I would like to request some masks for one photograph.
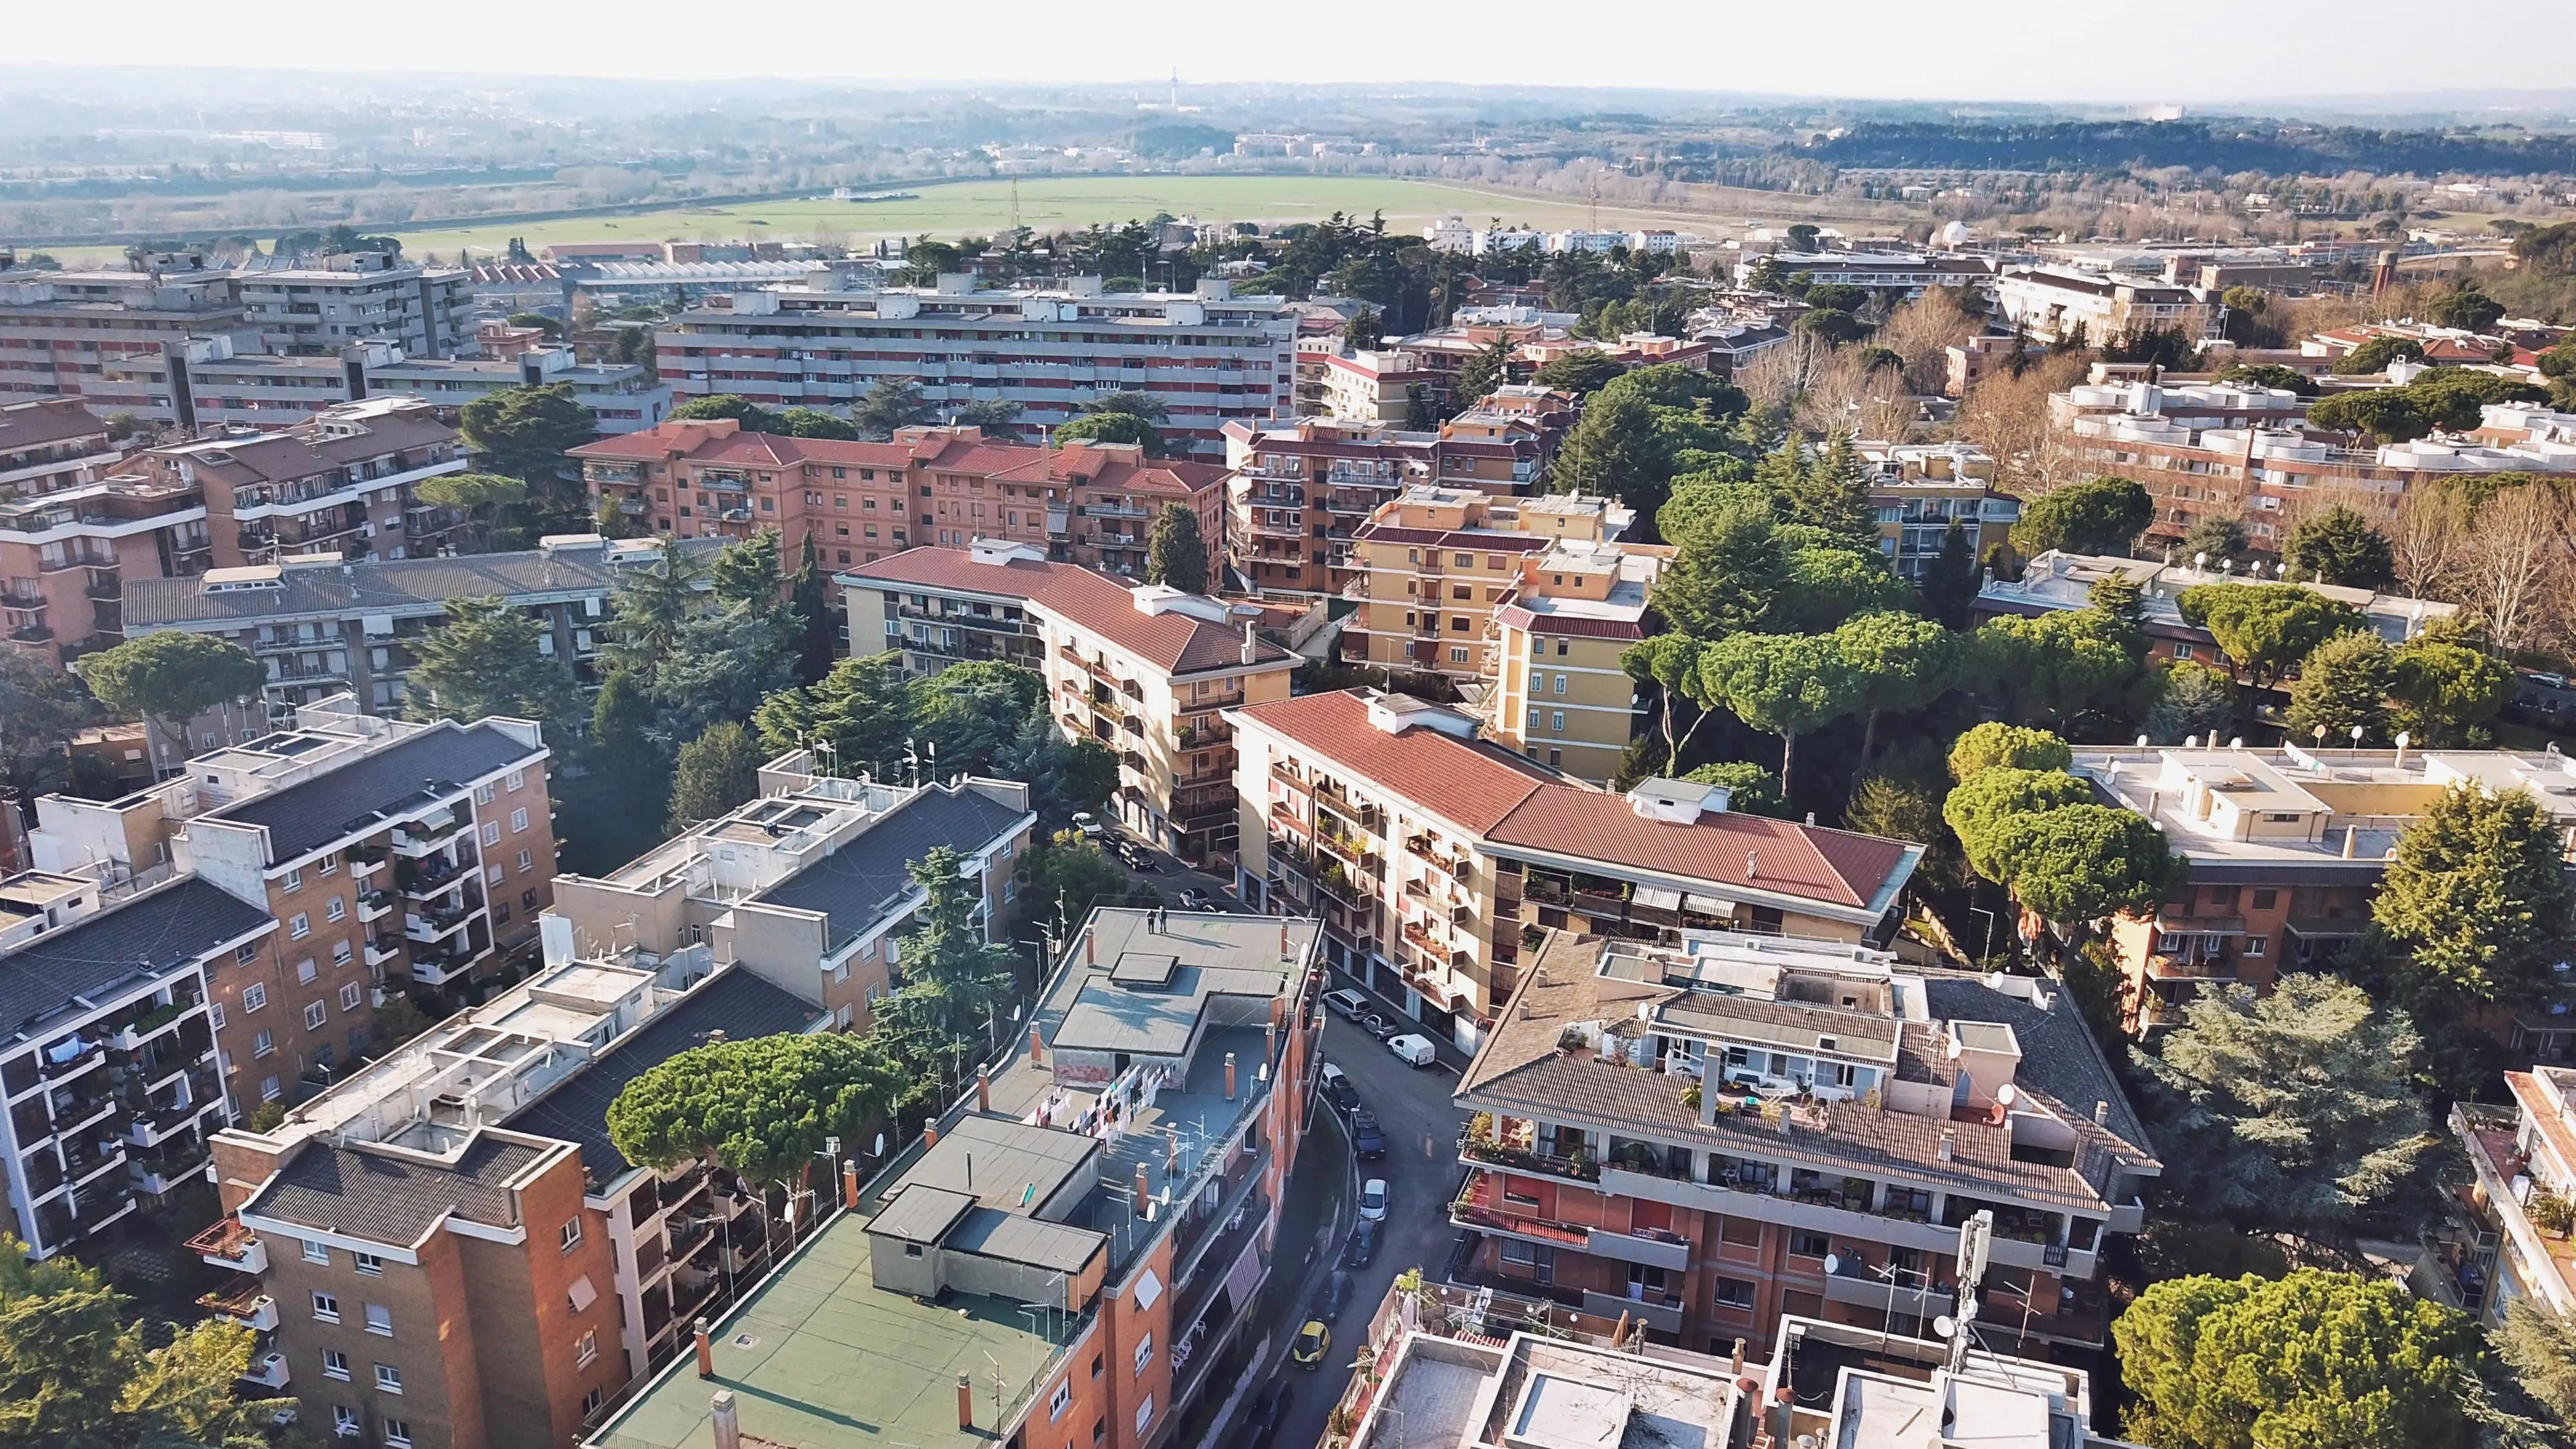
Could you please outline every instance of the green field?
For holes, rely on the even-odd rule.
[[[1364,217],[1382,209],[1391,227],[1418,232],[1422,224],[1458,212],[1481,226],[1490,216],[1550,229],[1587,225],[1592,210],[1581,201],[1381,177],[1277,176],[1028,177],[1018,183],[1020,222],[1041,234],[1148,218],[1159,212],[1211,221],[1287,222],[1319,219],[1337,210]],[[517,235],[533,250],[552,243],[632,239],[699,241],[835,238],[861,242],[884,236],[996,234],[1010,227],[1012,185],[1004,180],[913,186],[891,182],[878,190],[917,193],[909,199],[863,202],[800,200],[534,222],[496,222],[398,231],[408,254],[450,258],[459,247],[493,252]],[[1712,236],[1729,229],[1718,217],[1602,206],[1598,214],[1604,226],[1675,226]]]

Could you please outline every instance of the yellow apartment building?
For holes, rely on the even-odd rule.
[[[1560,541],[1538,554],[1521,556],[1521,579],[1497,601],[1490,619],[1491,671],[1481,703],[1490,736],[1506,747],[1597,786],[1608,783],[1635,731],[1638,715],[1635,683],[1621,667],[1621,655],[1661,627],[1648,602],[1652,587],[1672,550],[1659,546]]]
[[[1486,634],[1494,607],[1520,584],[1523,560],[1560,542],[1615,543],[1634,517],[1613,499],[1576,494],[1502,498],[1471,488],[1420,484],[1380,506],[1355,533],[1352,550],[1355,577],[1345,593],[1359,604],[1343,630],[1343,661],[1408,673],[1437,673],[1464,684],[1487,674],[1496,645]]]

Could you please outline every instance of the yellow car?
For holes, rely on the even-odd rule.
[[[1330,1336],[1327,1326],[1320,1320],[1310,1320],[1303,1326],[1293,1343],[1291,1357],[1293,1363],[1302,1369],[1315,1370],[1321,1368],[1329,1347]]]

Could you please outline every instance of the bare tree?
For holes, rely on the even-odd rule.
[[[1999,484],[2024,498],[2039,496],[2081,475],[2080,465],[2065,441],[2054,436],[2049,421],[2049,397],[2082,381],[2087,363],[2073,355],[2043,359],[2016,378],[2007,370],[1988,375],[1967,391],[1954,417],[1953,432],[1978,445],[1995,458]]]
[[[1947,383],[1947,348],[1962,344],[1975,330],[1975,325],[1946,290],[1932,289],[1921,299],[1896,310],[1872,340],[1903,357],[1905,382],[1916,394],[1939,395]]]
[[[1833,348],[1810,333],[1793,331],[1785,341],[1761,353],[1733,377],[1756,406],[1771,410],[1793,409],[1833,362]]]
[[[2546,604],[2567,594],[2570,572],[2571,524],[2576,524],[2565,493],[2550,483],[2536,480],[2501,489],[2474,512],[2461,536],[2459,565],[2447,573],[2459,580],[2460,602],[2485,617],[2499,646],[2510,653],[2536,641],[2549,621]]]
[[[1919,411],[1900,375],[1892,368],[1869,369],[1864,365],[1862,348],[1848,347],[1835,352],[1792,408],[1793,419],[1802,430],[1826,437],[1849,433],[1868,440],[1904,441]]]
[[[2402,583],[2411,597],[2447,597],[2457,591],[2455,577],[2467,531],[2467,511],[2457,491],[2446,487],[2433,486],[2408,489],[2387,525],[2394,559]]]

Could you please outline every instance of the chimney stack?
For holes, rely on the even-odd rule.
[[[1044,1066],[1043,1044],[1039,1028],[1033,1022],[1028,1031],[1028,1041],[1031,1065]]]
[[[1085,966],[1096,966],[1096,940],[1094,931],[1087,925],[1084,931]]]
[[[1251,666],[1256,662],[1257,650],[1253,621],[1247,620],[1244,625],[1243,637],[1240,654],[1241,663],[1245,666]]]
[[[1136,1165],[1134,1182],[1135,1202],[1135,1215],[1140,1218],[1147,1217],[1150,1200],[1148,1170],[1143,1161]]]
[[[2357,824],[2348,824],[2345,839],[2342,850],[2342,857],[2347,860],[2355,858],[2357,839]]]
[[[1288,920],[1284,916],[1279,924],[1280,942],[1280,955],[1283,960],[1293,960]]]
[[[715,1449],[740,1449],[741,1440],[735,1396],[731,1390],[718,1390],[711,1397],[711,1416]]]
[[[715,1372],[708,1320],[702,1316],[694,1321],[694,1340],[699,1376],[703,1379],[715,1378]]]
[[[2093,1118],[2097,1125],[2107,1125],[2108,1107],[2107,1100],[2097,1099],[2093,1111]]]
[[[1237,1062],[1236,1053],[1229,1051],[1225,1057],[1225,1099],[1231,1101],[1235,1099],[1237,1090]]]
[[[1944,1128],[1938,1147],[1938,1160],[1946,1163],[1955,1160],[1956,1136],[1954,1129]]]
[[[924,1128],[923,1139],[925,1149],[933,1147],[937,1144],[939,1133],[938,1125],[936,1121],[925,1122]]]
[[[962,1432],[974,1429],[972,1380],[969,1374],[962,1372],[957,1375],[957,1405],[958,1427]]]
[[[987,1113],[991,1112],[991,1070],[989,1064],[980,1064],[978,1070],[977,1091],[978,1111]]]
[[[1746,1340],[1740,1336],[1734,1339],[1730,1371],[1739,1376],[1743,1373],[1746,1349]]]

